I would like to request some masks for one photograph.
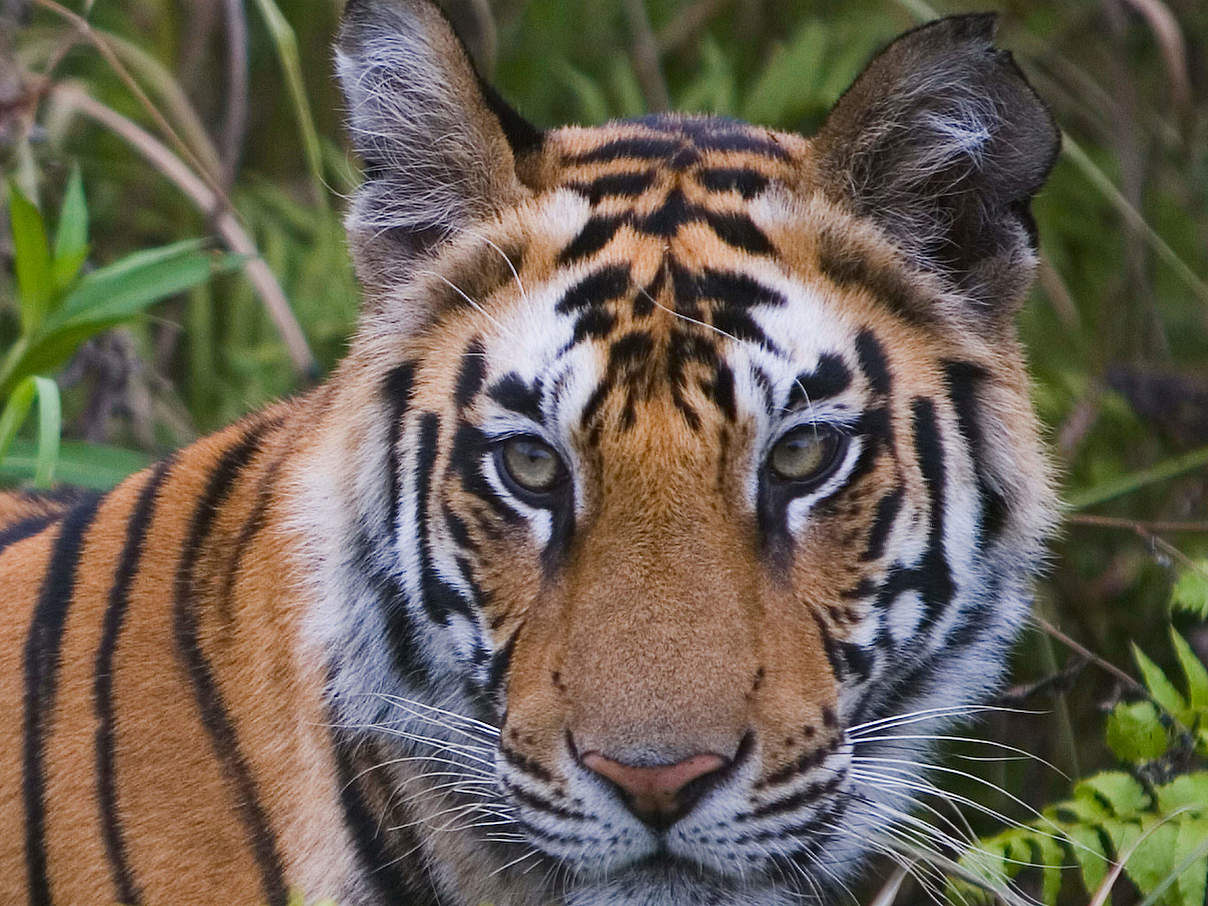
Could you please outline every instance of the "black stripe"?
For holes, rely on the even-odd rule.
[[[856,347],[859,364],[871,389],[875,394],[888,395],[892,385],[891,374],[883,347],[870,329],[864,329],[857,336]]]
[[[544,424],[544,416],[542,411],[543,387],[539,379],[530,387],[517,372],[509,372],[488,388],[488,394],[493,401],[514,412],[525,416],[539,424]]]
[[[618,216],[609,217],[597,216],[589,219],[577,236],[559,255],[558,262],[563,265],[569,264],[591,255],[603,248],[613,238],[625,219]]]
[[[114,679],[113,666],[120,635],[129,604],[131,586],[136,575],[155,506],[157,493],[167,475],[171,464],[170,460],[158,464],[141,491],[127,523],[126,539],[120,555],[103,620],[101,638],[96,657],[93,692],[96,717],[95,750],[97,769],[97,795],[102,837],[119,903],[129,906],[142,901],[142,893],[135,880],[129,861],[118,805],[118,788],[116,780],[115,711],[112,695]]]
[[[973,363],[949,360],[944,366],[949,396],[957,416],[959,430],[969,447],[969,452],[977,483],[981,511],[978,543],[994,540],[1001,531],[1008,515],[1008,505],[1003,495],[991,486],[985,471],[987,460],[984,435],[978,418],[979,402],[977,394],[980,383],[989,376],[985,369]]]
[[[0,554],[9,546],[40,533],[51,524],[62,517],[61,511],[52,513],[30,516],[8,526],[0,531]]]
[[[230,564],[225,573],[222,593],[218,599],[216,610],[219,620],[229,626],[234,622],[234,590],[243,556],[263,527],[266,514],[275,490],[275,481],[286,454],[283,453],[265,470],[258,483],[253,509],[244,523],[234,547]]]
[[[374,902],[387,906],[437,906],[435,890],[418,879],[424,874],[419,871],[405,871],[399,858],[388,849],[382,830],[384,822],[373,814],[361,791],[359,772],[355,770],[351,747],[333,735],[332,745],[337,768],[340,798],[346,825],[350,832],[363,875],[377,896]],[[403,842],[408,855],[417,844],[408,832]],[[419,863],[424,860],[423,854],[417,854],[413,862]]]
[[[68,612],[74,593],[76,575],[87,532],[95,517],[101,499],[99,495],[90,495],[65,515],[51,554],[30,627],[24,653],[25,687],[23,730],[23,788],[28,892],[30,906],[48,906],[52,903],[45,845],[45,801],[44,746],[52,724],[63,635]]]
[[[567,163],[576,164],[589,164],[607,162],[622,158],[633,158],[645,160],[659,160],[669,157],[683,146],[682,141],[646,136],[638,136],[614,140],[597,147],[567,158]]]
[[[724,302],[730,305],[746,308],[754,306],[767,306],[780,307],[787,304],[784,296],[780,293],[746,274],[707,268],[695,281],[695,288],[699,297]]]
[[[603,198],[611,196],[634,197],[641,194],[653,185],[657,174],[653,168],[641,171],[629,171],[604,175],[589,182],[569,182],[566,187],[587,196],[592,205],[599,203]]]
[[[875,561],[883,556],[885,546],[903,502],[904,493],[901,487],[883,496],[878,502],[873,524],[868,535],[867,547],[860,557],[861,561]]]
[[[704,219],[723,242],[754,255],[770,255],[775,253],[775,247],[763,232],[746,215],[735,213],[719,213],[702,209]]]
[[[391,369],[382,384],[381,392],[388,405],[387,451],[388,491],[388,524],[386,528],[386,537],[396,540],[401,491],[401,479],[398,447],[402,429],[402,420],[409,406],[414,383],[415,364],[410,362],[405,362]]]
[[[213,470],[192,517],[175,578],[174,599],[174,631],[178,655],[192,684],[200,716],[225,775],[234,786],[232,797],[249,837],[249,842],[260,873],[264,895],[270,906],[287,906],[288,896],[280,854],[249,766],[240,749],[236,731],[215,677],[201,645],[193,590],[194,570],[215,518],[241,474],[255,458],[265,433],[276,422],[261,422],[248,429],[241,440],[225,452]]]
[[[420,582],[424,608],[432,622],[447,626],[452,613],[458,613],[472,620],[473,615],[468,604],[458,591],[443,581],[437,573],[433,561],[428,520],[430,498],[439,442],[439,416],[434,413],[426,413],[421,417],[416,469],[416,529],[420,559]]]
[[[481,337],[475,337],[463,353],[454,393],[454,403],[460,410],[468,407],[482,386],[486,371],[484,346]]]
[[[790,389],[787,405],[793,407],[803,403],[807,404],[839,395],[849,387],[851,382],[851,373],[840,356],[830,353],[822,353],[813,371],[799,374]]]
[[[768,178],[754,170],[739,168],[711,168],[698,170],[695,175],[697,180],[703,187],[712,192],[738,191],[744,199],[751,200],[768,186]]]
[[[629,265],[610,265],[592,272],[568,289],[555,307],[555,311],[560,314],[592,308],[623,295],[631,288]]]

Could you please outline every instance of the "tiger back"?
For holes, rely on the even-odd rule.
[[[425,0],[353,0],[336,51],[353,140],[366,171],[346,224],[366,304],[348,356],[321,387],[205,438],[101,496],[0,495],[0,821],[0,900],[33,904],[287,902],[292,891],[342,904],[784,905],[833,893],[907,816],[927,749],[913,725],[965,713],[997,685],[1053,520],[1052,494],[1013,319],[1034,273],[1036,235],[1027,207],[1056,156],[1057,130],[983,15],[948,18],[906,34],[873,60],[812,139],[715,117],[660,115],[594,127],[537,131],[482,82],[441,13]]]

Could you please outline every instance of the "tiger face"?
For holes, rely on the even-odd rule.
[[[906,34],[873,61],[812,140],[717,118],[662,115],[600,127],[536,131],[483,86],[440,13],[422,0],[360,0],[347,12],[337,60],[366,177],[348,221],[368,308],[351,354],[327,390],[308,464],[296,476],[316,595],[307,631],[329,664],[331,707],[354,744],[367,746],[391,777],[382,807],[412,829],[438,888],[457,902],[604,904],[788,904],[841,884],[866,853],[890,847],[913,794],[923,788],[919,723],[966,711],[996,685],[1008,644],[1023,619],[1051,513],[1049,484],[1012,319],[1033,274],[1035,235],[1026,207],[1052,165],[1058,138],[1052,121],[1006,53],[993,48],[991,17],[953,17]]]

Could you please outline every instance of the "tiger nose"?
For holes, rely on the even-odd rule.
[[[639,818],[656,829],[664,829],[690,810],[707,789],[708,783],[695,783],[721,771],[730,764],[729,760],[713,753],[698,754],[673,764],[649,766],[630,765],[609,758],[598,752],[589,752],[581,756],[581,762],[585,767],[609,780],[623,792],[627,806]]]

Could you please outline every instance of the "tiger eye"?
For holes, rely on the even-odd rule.
[[[782,480],[797,482],[817,481],[824,477],[835,463],[840,443],[840,437],[836,431],[825,426],[803,425],[789,432],[776,442],[769,457],[769,465],[774,474]]]
[[[548,492],[557,482],[561,473],[561,462],[556,452],[547,444],[535,438],[527,436],[517,436],[508,439],[503,443],[502,454],[503,464],[512,480],[523,489],[535,493]]]

